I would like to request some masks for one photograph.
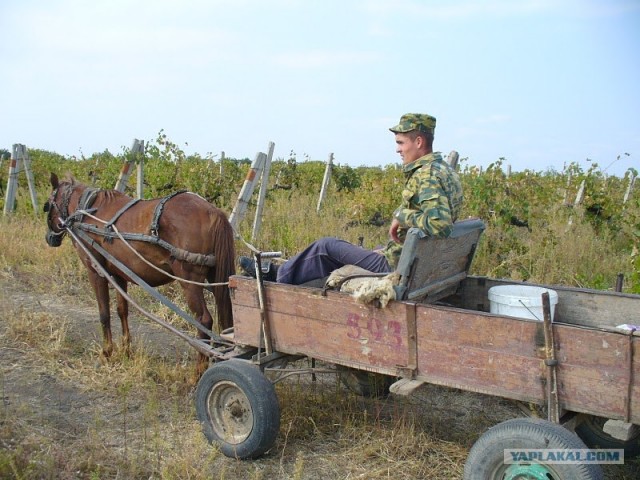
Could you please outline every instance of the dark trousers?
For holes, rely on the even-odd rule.
[[[297,285],[328,276],[334,270],[348,264],[355,265],[376,273],[384,273],[392,271],[384,255],[352,244],[346,241],[331,237],[324,237],[314,242],[304,250],[287,261],[278,269],[277,282]]]

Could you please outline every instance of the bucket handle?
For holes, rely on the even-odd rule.
[[[528,310],[531,315],[537,320],[540,321],[540,320],[532,310],[526,305],[525,304],[521,299],[518,299],[518,300],[526,310]]]

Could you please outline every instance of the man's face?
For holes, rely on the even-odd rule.
[[[396,152],[400,154],[402,160],[405,165],[414,161],[421,157],[420,146],[421,138],[417,137],[413,139],[408,135],[404,133],[396,133],[395,135],[396,147]]]

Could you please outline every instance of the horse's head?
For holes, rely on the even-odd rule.
[[[52,247],[56,247],[60,246],[64,235],[66,231],[64,224],[69,215],[69,203],[72,191],[73,181],[69,182],[59,182],[57,175],[52,173],[50,178],[50,182],[53,189],[49,197],[44,206],[44,210],[47,214],[47,222],[48,230],[45,238],[48,245]]]

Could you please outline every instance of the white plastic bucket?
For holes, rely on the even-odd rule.
[[[546,291],[549,295],[549,299],[551,314],[551,320],[553,321],[558,298],[557,292],[553,290],[541,287],[522,285],[502,285],[500,286],[495,286],[489,289],[488,296],[490,303],[490,312],[495,314],[519,317],[543,321],[544,317],[542,303],[542,294]]]

